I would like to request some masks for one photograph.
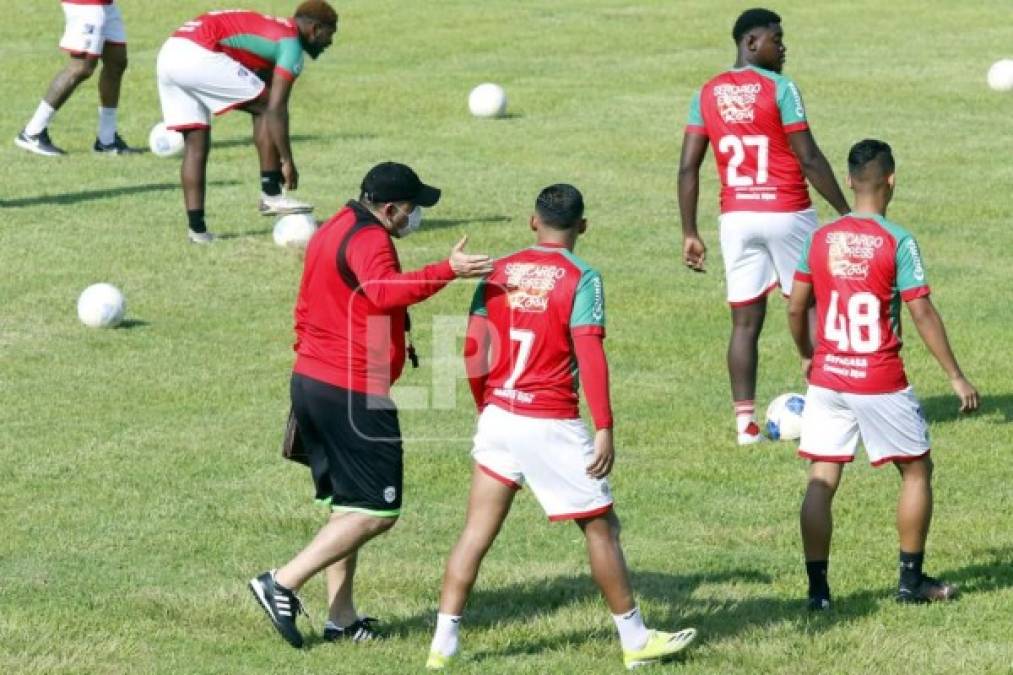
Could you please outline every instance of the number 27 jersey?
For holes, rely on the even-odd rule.
[[[811,202],[801,167],[788,141],[788,134],[808,129],[804,106],[796,85],[784,75],[751,66],[727,71],[709,80],[694,97],[691,103],[686,133],[705,135],[713,148],[721,185],[720,209],[722,213],[740,211],[795,212],[810,208]]]
[[[493,271],[476,290],[470,314],[487,317],[490,336],[490,355],[484,402],[526,416],[559,419],[579,418],[578,370],[571,337],[588,334],[605,336],[604,294],[601,275],[564,247],[537,245],[497,260]]]
[[[891,393],[904,389],[908,384],[899,352],[902,346],[900,317],[901,303],[930,295],[917,242],[906,230],[880,216],[852,213],[817,229],[806,242],[795,276],[796,280],[812,284],[816,301],[817,341],[809,380],[811,384],[842,392],[865,394]]]

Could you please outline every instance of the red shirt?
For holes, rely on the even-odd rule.
[[[398,379],[404,367],[406,308],[433,295],[456,277],[448,261],[431,264],[416,271],[403,273],[390,235],[368,210],[353,201],[320,227],[307,246],[302,279],[295,309],[296,354],[294,372],[340,387],[363,393],[387,396],[393,383]],[[343,276],[338,264],[339,256],[343,257],[358,284],[351,285]]]
[[[256,12],[243,10],[219,10],[207,13],[189,21],[176,31],[172,37],[188,39],[210,51],[225,53],[244,66],[266,78],[270,70],[289,80],[294,80],[301,72],[304,64],[303,51],[298,30],[294,19],[274,17]]]

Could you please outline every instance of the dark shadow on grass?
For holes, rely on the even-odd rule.
[[[491,215],[472,218],[455,218],[451,219],[439,218],[425,218],[423,222],[422,229],[440,229],[473,225],[482,225],[504,223],[512,221],[510,217],[503,215]]]
[[[1003,549],[989,549],[985,554],[990,557],[984,562],[967,566],[959,569],[942,571],[938,576],[942,579],[957,584],[962,595],[968,594],[992,592],[1013,587],[1013,547]]]
[[[119,330],[130,330],[147,327],[151,324],[146,321],[138,319],[124,319],[116,328]]]
[[[983,393],[979,410],[971,415],[967,415],[959,412],[959,401],[955,395],[944,395],[927,397],[920,400],[924,415],[929,422],[952,421],[958,419],[990,414],[998,412],[1006,423],[1013,421],[1013,394],[993,394]]]
[[[137,194],[181,190],[180,182],[156,183],[97,189],[20,198],[9,200],[0,200],[0,207],[9,208],[16,208],[43,205],[71,205],[83,202],[114,198]],[[209,181],[211,186],[238,185],[239,181],[231,180]]]
[[[227,233],[216,235],[216,238],[220,240],[227,240],[251,237],[260,237],[265,235],[269,235],[273,233],[273,227],[267,227],[258,229]]]
[[[376,138],[375,134],[359,133],[337,133],[335,134],[294,134],[290,135],[290,143],[297,144],[316,141],[355,140],[370,140]],[[252,148],[254,147],[252,136],[246,136],[242,137],[237,137],[227,138],[223,140],[213,140],[211,145],[212,149],[219,149],[248,146]]]

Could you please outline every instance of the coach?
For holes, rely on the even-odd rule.
[[[330,519],[306,548],[281,568],[251,580],[250,588],[280,634],[295,648],[304,643],[295,621],[302,605],[295,593],[314,575],[326,568],[330,613],[325,638],[369,639],[374,636],[371,620],[359,618],[350,593],[358,548],[393,526],[399,516],[402,497],[402,444],[396,408],[389,397],[390,389],[403,370],[406,353],[407,308],[435,294],[455,278],[484,276],[493,269],[489,256],[464,254],[465,236],[454,246],[448,259],[403,274],[392,238],[403,238],[419,227],[423,208],[437,204],[441,191],[422,182],[412,168],[388,161],[371,168],[361,183],[361,193],[321,227],[308,244],[301,284],[295,310],[296,359],[291,382],[292,404],[302,441],[308,455],[318,500],[331,507]]]

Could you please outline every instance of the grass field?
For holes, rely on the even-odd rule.
[[[980,415],[958,419],[945,377],[914,334],[905,349],[907,367],[932,423],[937,503],[926,570],[961,584],[965,596],[951,606],[903,607],[894,604],[896,472],[858,462],[848,469],[838,499],[831,576],[837,603],[830,616],[806,616],[797,515],[806,469],[788,442],[747,449],[734,448],[724,354],[728,328],[716,234],[716,184],[711,158],[704,167],[700,225],[713,251],[708,275],[692,275],[680,265],[674,173],[692,90],[734,58],[729,29],[742,3],[595,0],[410,2],[354,0],[340,3],[342,29],[335,47],[308,68],[294,90],[292,125],[303,196],[327,217],[356,192],[361,175],[376,161],[399,159],[444,189],[444,199],[400,251],[407,268],[437,259],[466,231],[474,249],[501,255],[528,244],[527,217],[537,191],[549,182],[571,181],[585,191],[591,227],[577,252],[605,274],[619,454],[613,481],[641,604],[652,626],[699,628],[700,644],[669,671],[688,673],[1013,673],[1013,354],[1010,349],[1013,232],[1009,222],[1013,98],[985,88],[987,65],[1010,54],[1007,2],[781,2],[791,74],[805,95],[815,135],[840,177],[849,144],[872,135],[891,142],[899,159],[899,188],[890,216],[915,232],[958,358],[985,398]],[[287,559],[321,524],[307,474],[277,457],[292,355],[291,311],[302,263],[298,254],[272,244],[269,221],[256,215],[257,167],[244,113],[218,120],[210,168],[209,227],[224,236],[210,248],[187,245],[176,159],[93,157],[96,94],[89,81],[59,113],[50,132],[72,154],[57,161],[26,155],[11,143],[65,58],[55,48],[63,23],[57,2],[0,0],[4,104],[0,117],[0,293],[0,673],[396,673],[420,670],[428,648],[443,561],[463,521],[474,410],[462,381],[447,402],[438,358],[405,375],[403,397],[435,392],[432,406],[406,410],[406,508],[398,527],[361,553],[359,609],[381,618],[393,639],[366,646],[314,644],[298,653],[279,641],[243,586],[250,576]],[[466,618],[463,672],[616,672],[622,667],[614,627],[589,578],[577,528],[548,524],[530,494],[524,494],[487,562]],[[121,106],[121,131],[136,144],[160,118],[154,75],[155,52],[172,29],[210,7],[194,0],[123,0],[131,60]],[[779,299],[773,299],[763,344],[759,401],[803,387]],[[92,331],[78,324],[73,306],[80,289],[98,280],[116,283],[128,296],[128,324],[117,331]],[[472,287],[459,283],[414,310],[424,356],[433,335],[464,316]],[[467,91],[481,81],[498,81],[508,89],[512,115],[499,121],[474,120],[466,114]],[[319,631],[325,614],[321,581],[303,590]],[[262,0],[245,4],[282,15],[296,3]]]

